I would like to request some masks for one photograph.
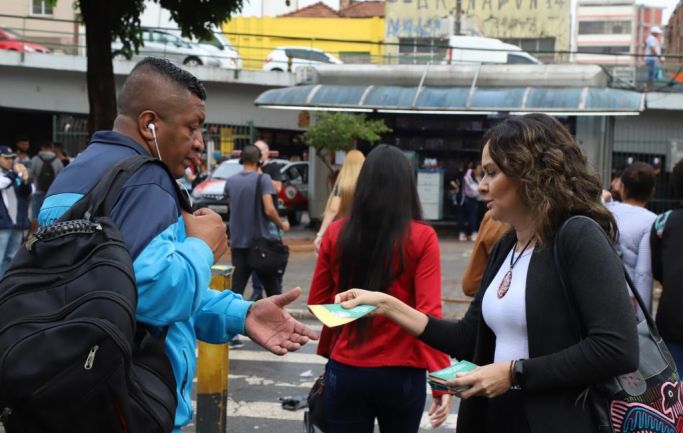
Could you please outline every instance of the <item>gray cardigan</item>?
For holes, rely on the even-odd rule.
[[[597,225],[584,219],[575,219],[568,223],[558,246],[578,312],[566,298],[554,260],[553,245],[535,249],[529,266],[526,290],[527,327],[530,359],[525,362],[525,386],[523,392],[528,420],[532,433],[587,433],[596,431],[590,410],[575,402],[580,392],[588,386],[637,369],[639,357],[635,315],[630,305],[621,261]],[[481,305],[484,293],[516,240],[515,233],[509,233],[494,247],[483,278],[481,287],[463,319],[455,322],[431,318],[425,330],[419,338],[426,343],[456,358],[470,360],[479,366],[494,362],[495,336],[482,318]],[[482,396],[461,401],[458,419],[457,433],[473,433],[485,431],[488,400]],[[586,334],[584,339],[576,324],[577,315]]]

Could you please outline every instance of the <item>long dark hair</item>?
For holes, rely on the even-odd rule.
[[[359,176],[349,218],[342,229],[338,244],[340,261],[339,266],[339,290],[343,291],[355,287],[373,291],[386,292],[392,280],[403,272],[403,265],[405,241],[409,238],[411,220],[422,220],[422,212],[417,193],[414,171],[408,160],[396,147],[381,144],[370,152],[364,164]]]
[[[536,113],[518,117],[508,118],[491,129],[484,135],[483,146],[488,144],[490,156],[505,175],[519,179],[521,183],[519,192],[520,198],[525,207],[534,212],[536,219],[535,229],[537,241],[542,245],[549,243],[560,226],[569,216],[579,214],[588,216],[598,222],[610,237],[616,241],[618,234],[615,220],[610,211],[602,205],[600,199],[602,188],[599,177],[590,167],[580,148],[566,128],[556,119],[545,114]]]

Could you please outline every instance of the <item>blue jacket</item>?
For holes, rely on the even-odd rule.
[[[127,181],[110,216],[119,228],[133,260],[139,295],[136,320],[157,327],[170,326],[166,341],[166,350],[172,364],[177,384],[178,405],[175,420],[176,430],[190,421],[192,416],[190,396],[196,364],[196,339],[212,343],[225,343],[235,334],[244,332],[246,314],[251,304],[230,291],[220,292],[208,288],[213,260],[212,251],[204,241],[186,235],[181,209],[171,180],[162,168],[154,165],[146,165]],[[79,199],[119,160],[137,154],[149,154],[130,137],[111,131],[101,131],[95,133],[87,149],[64,169],[51,185],[39,215],[39,223],[43,226],[54,221]]]
[[[28,216],[28,211],[32,189],[30,183],[24,182],[17,173],[11,171],[2,173],[0,175],[9,179],[11,183],[5,188],[14,188],[17,201],[17,211],[16,222],[12,221],[10,214],[2,198],[2,190],[0,190],[0,229],[19,229],[24,230],[29,228],[30,224]]]

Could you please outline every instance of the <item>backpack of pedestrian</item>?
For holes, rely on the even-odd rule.
[[[35,182],[36,188],[39,191],[43,192],[47,192],[50,186],[54,180],[56,176],[55,170],[52,162],[57,158],[56,155],[46,158],[39,154],[38,156],[42,162],[42,165]]]
[[[32,235],[18,254],[0,283],[0,418],[7,433],[39,433],[143,432],[168,433],[173,429],[176,404],[176,384],[170,363],[165,353],[165,329],[150,329],[135,321],[138,295],[131,257],[118,229],[109,216],[123,185],[145,163],[159,164],[172,177],[165,165],[152,157],[136,156],[120,161],[82,199],[77,202],[55,223],[44,227]],[[184,209],[190,209],[177,188],[176,193]]]

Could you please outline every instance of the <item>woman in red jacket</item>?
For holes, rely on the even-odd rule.
[[[371,151],[360,173],[349,217],[333,223],[324,235],[308,300],[309,305],[332,303],[336,294],[355,287],[388,293],[430,316],[441,317],[441,277],[438,239],[433,229],[421,222],[421,209],[417,194],[413,170],[404,155],[395,147],[383,145]],[[447,356],[429,347],[383,316],[358,320],[341,328],[323,329],[317,353],[330,359],[326,367],[323,405],[328,424],[328,433],[372,433],[376,418],[382,432],[397,433],[413,433],[418,431],[426,399],[426,370],[433,371],[449,366],[449,360]],[[433,394],[433,402],[429,412],[433,426],[441,425],[447,418],[450,408],[450,396],[438,392]]]

